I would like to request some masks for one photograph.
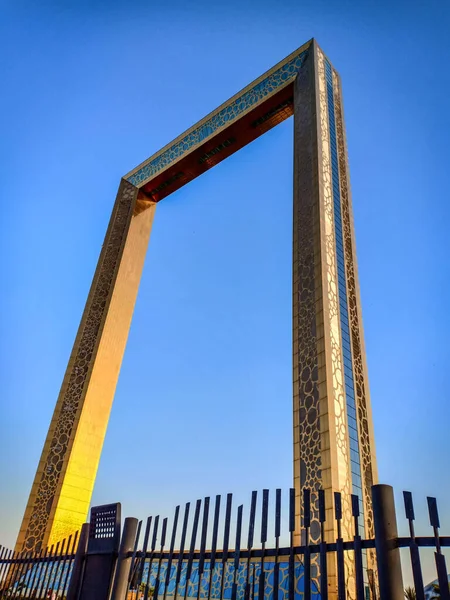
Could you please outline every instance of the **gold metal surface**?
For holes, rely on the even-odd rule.
[[[119,191],[83,316],[51,423],[16,545],[16,550],[33,550],[58,542],[80,528],[86,520],[110,412],[138,289],[155,210],[153,203],[141,212],[136,210],[137,189],[123,181]]]

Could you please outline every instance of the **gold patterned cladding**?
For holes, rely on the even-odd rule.
[[[363,342],[363,335],[360,311],[359,288],[357,278],[357,268],[353,229],[350,188],[349,184],[347,150],[342,104],[342,96],[339,77],[333,69],[333,85],[340,180],[340,188],[346,275],[350,326],[356,401],[358,420],[358,428],[364,508],[365,532],[368,538],[374,538],[373,511],[371,497],[371,486],[377,482],[377,472],[375,454],[373,428]],[[376,562],[372,552],[368,551],[369,567],[376,572]]]
[[[311,490],[311,541],[318,544],[320,537],[318,502],[318,491],[322,486],[322,471],[318,347],[323,335],[322,328],[317,326],[316,315],[317,300],[321,295],[319,260],[315,257],[320,256],[317,176],[315,176],[317,150],[313,52],[311,52],[294,85],[294,185],[293,208],[293,392],[294,458],[294,485],[296,492],[296,523],[301,524],[302,489]],[[314,580],[319,572],[318,556],[312,556],[311,574]],[[296,543],[300,543],[300,535],[297,531]]]
[[[334,213],[330,151],[330,139],[324,58],[323,53],[318,48],[318,73],[321,150],[319,159],[323,186],[323,231],[322,254],[324,297],[324,322],[329,338],[329,360],[327,365],[328,375],[327,389],[329,397],[328,404],[332,404],[332,411],[329,412],[330,428],[334,426],[336,470],[332,488],[342,493],[342,531],[344,539],[349,539],[353,536],[350,498],[351,492],[349,444],[343,374],[343,364],[339,314]],[[346,557],[346,572],[347,588],[350,599],[355,595],[354,564],[350,558]]]
[[[337,487],[344,494],[346,506],[343,499],[343,510],[344,514],[343,531],[349,538],[351,534],[351,511],[349,497],[351,493],[349,469],[349,448],[347,432],[346,406],[343,379],[343,367],[338,302],[336,252],[333,198],[331,172],[330,145],[326,91],[326,85],[323,53],[318,49],[318,72],[321,140],[322,144],[321,152],[323,191],[323,210],[325,239],[322,248],[322,253],[325,269],[323,280],[325,286],[324,293],[327,299],[328,311],[327,323],[330,339],[332,377],[331,384],[334,408],[338,475]]]
[[[110,411],[127,337],[154,214],[154,205],[143,211],[135,213],[138,189],[122,179],[96,271],[48,433],[16,546],[17,550],[38,550],[42,547],[59,541],[79,529],[86,519]]]

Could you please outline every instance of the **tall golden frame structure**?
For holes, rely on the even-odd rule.
[[[127,175],[121,181],[101,253],[44,446],[17,541],[16,550],[35,550],[55,543],[81,527],[86,520],[107,425],[124,352],[156,208],[159,201],[285,119],[294,115],[293,279],[293,460],[299,524],[302,488],[312,489],[312,542],[319,540],[318,489],[325,489],[328,540],[336,540],[335,521],[332,517],[335,491],[343,492],[343,536],[349,538],[353,535],[349,494],[359,495],[364,533],[374,535],[370,488],[377,479],[376,460],[363,337],[340,78],[316,42],[312,39]],[[347,564],[347,577],[350,590],[353,569]],[[331,568],[329,585],[333,588],[334,573]]]

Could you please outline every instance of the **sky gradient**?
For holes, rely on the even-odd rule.
[[[0,543],[14,543],[105,233],[120,177],[313,36],[342,76],[365,335],[380,481],[395,486],[402,518],[401,490],[414,492],[423,535],[427,530],[425,496],[437,495],[446,535],[450,529],[448,346],[450,175],[448,98],[450,94],[449,46],[450,8],[442,2],[289,2],[234,2],[212,3],[80,2],[1,3],[0,37],[3,90],[0,113],[2,177],[0,182],[1,218],[0,374],[2,382],[0,432]],[[157,209],[144,272],[94,492],[93,504],[121,501],[125,515],[143,517],[205,495],[232,491],[247,504],[252,489],[290,487],[292,474],[291,287],[293,124],[290,119],[163,201]]]

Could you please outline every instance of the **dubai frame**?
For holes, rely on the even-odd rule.
[[[333,491],[343,491],[343,537],[349,539],[353,534],[349,493],[358,494],[366,535],[373,535],[371,485],[377,481],[376,464],[359,295],[340,78],[316,42],[312,39],[127,175],[121,181],[101,253],[36,474],[17,541],[16,550],[34,550],[55,543],[81,527],[86,520],[107,425],[124,352],[156,208],[158,202],[293,114],[294,118],[293,273],[293,447],[294,484],[298,498],[303,487],[313,489],[311,538],[317,541],[319,534],[317,489],[325,488],[327,511],[333,510]],[[327,517],[329,541],[336,539],[335,520]]]

